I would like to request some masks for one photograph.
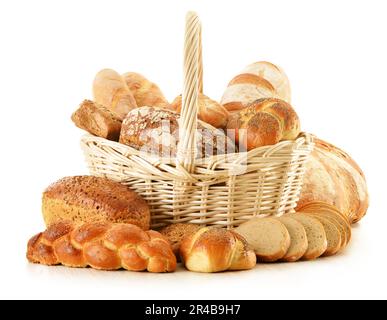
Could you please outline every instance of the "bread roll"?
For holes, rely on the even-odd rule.
[[[141,107],[131,111],[124,120],[123,123],[119,141],[133,148],[146,152],[155,154],[156,156],[169,157],[175,157],[179,140],[179,127],[180,115],[175,112],[163,109],[150,107]],[[197,151],[197,158],[220,154],[224,154],[230,152],[235,152],[235,146],[231,139],[226,136],[222,130],[217,129],[206,123],[198,120],[198,129],[196,133]]]
[[[168,107],[169,103],[157,85],[147,79],[142,75],[138,73],[133,72],[129,72],[122,75],[129,89],[132,93],[136,101],[138,107],[144,106],[163,107]]]
[[[239,270],[250,269],[254,267],[256,263],[256,258],[253,250],[250,249],[246,241],[239,235],[235,232],[219,228],[210,228],[206,227],[200,229],[194,233],[184,238],[181,244],[180,253],[186,268],[191,271],[200,272],[218,272],[228,270]]]
[[[276,97],[290,103],[290,88],[288,79],[285,73],[279,67],[267,62],[257,62],[248,66],[238,75],[230,81],[225,91],[221,100],[221,104],[230,112],[237,112],[241,110],[251,103],[258,99]]]
[[[286,227],[278,220],[274,218],[255,218],[243,223],[236,228],[235,232],[245,238],[248,243],[254,250],[259,261],[270,262],[276,261],[284,257],[290,246],[290,236]]]
[[[167,238],[170,242],[172,246],[173,251],[179,261],[180,258],[179,254],[181,242],[183,238],[192,234],[201,228],[200,226],[194,224],[186,223],[178,223],[174,224],[171,224],[167,226],[158,231]]]
[[[93,83],[93,90],[94,100],[98,103],[103,105],[109,109],[113,112],[118,115],[121,120],[124,119],[128,112],[133,109],[137,107],[136,101],[132,93],[129,89],[122,76],[115,71],[111,69],[104,69],[97,73]]]
[[[153,231],[144,231],[135,225],[119,223],[96,222],[81,224],[76,224],[70,221],[61,221],[49,226],[47,230],[32,237],[28,243],[27,250],[27,258],[30,262],[51,265],[62,264],[69,267],[83,268],[88,266],[100,270],[115,270],[123,268],[130,271],[171,272],[176,269],[176,259],[167,240],[160,233]]]
[[[282,140],[292,140],[296,139],[300,132],[300,124],[298,116],[294,110],[289,104],[282,100],[273,98],[258,99],[239,112],[231,116],[227,126],[228,134],[235,134],[235,141],[237,145],[245,150],[251,150],[258,147],[275,144]]]
[[[115,141],[118,141],[120,133],[122,123],[118,116],[108,109],[100,104],[94,102],[89,100],[84,100],[76,111],[72,114],[71,118],[75,125],[80,128],[96,136]]]
[[[149,229],[150,225],[150,211],[146,202],[136,193],[124,185],[105,178],[90,176],[76,176],[63,178],[51,185],[43,192],[42,209],[44,220],[47,226],[59,221],[68,220],[76,222],[118,222],[134,224],[145,230]]]
[[[217,102],[211,99],[203,94],[199,94],[198,105],[198,118],[203,121],[211,125],[216,128],[225,128],[227,124],[229,115],[227,110],[221,105]],[[171,105],[173,110],[179,113],[181,112],[182,100],[182,95],[177,96]]]
[[[352,158],[344,151],[320,139],[315,139],[315,147],[307,163],[303,186],[297,208],[300,208],[311,202],[318,201],[322,201],[334,206],[349,218],[350,222],[354,223],[360,220],[366,213],[368,208],[369,202],[367,186],[364,174],[360,168]]]

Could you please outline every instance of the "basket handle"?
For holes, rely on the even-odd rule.
[[[198,95],[203,89],[202,53],[201,36],[201,24],[199,18],[195,12],[188,12],[186,16],[186,20],[184,46],[184,84],[182,96],[182,104],[179,127],[179,143],[177,147],[177,162],[190,173],[194,171],[196,154],[196,136],[197,122],[198,100]]]

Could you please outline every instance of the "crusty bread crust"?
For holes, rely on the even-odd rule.
[[[129,223],[134,224],[145,230],[149,229],[150,225],[150,211],[146,201],[133,191],[126,186],[117,182],[105,178],[90,176],[76,176],[64,178],[50,185],[43,193],[42,210],[44,219],[47,226],[53,223],[63,220],[70,220],[76,222],[96,222],[103,221]]]

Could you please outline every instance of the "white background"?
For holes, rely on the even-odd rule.
[[[125,299],[148,298],[211,298],[215,299],[314,298],[387,298],[386,259],[386,170],[385,149],[387,105],[386,98],[387,85],[386,6],[385,1],[201,1],[41,1],[15,1],[0,1],[0,29],[1,165],[0,298],[121,298]],[[82,99],[91,97],[91,83],[96,72],[106,66],[122,72],[138,70],[160,86],[169,100],[181,92],[183,32],[185,12],[190,9],[196,10],[200,15],[203,25],[205,93],[215,99],[220,99],[227,82],[247,64],[260,60],[272,61],[285,69],[291,81],[294,105],[302,121],[303,130],[312,132],[348,151],[363,169],[368,179],[371,203],[368,215],[355,227],[353,240],[345,252],[339,256],[292,264],[260,264],[253,271],[216,274],[196,274],[180,270],[173,274],[154,274],[123,272],[103,272],[31,265],[25,259],[26,244],[29,237],[44,228],[40,210],[42,192],[48,184],[63,176],[87,173],[79,143],[82,132],[71,123],[70,116]]]

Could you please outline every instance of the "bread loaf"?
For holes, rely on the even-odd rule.
[[[64,178],[50,185],[43,193],[42,208],[44,220],[47,226],[59,221],[66,220],[70,220],[76,222],[99,222],[103,221],[129,223],[136,225],[145,230],[149,229],[150,225],[150,211],[146,202],[138,194],[121,184],[105,178],[90,176],[75,176]]]
[[[252,74],[260,77],[270,82],[275,89],[277,97],[291,104],[291,94],[290,83],[287,76],[282,68],[269,62],[263,61],[253,63],[247,66],[242,72],[243,73]]]
[[[286,227],[278,220],[274,218],[255,218],[243,223],[236,228],[235,232],[245,238],[248,243],[254,250],[259,261],[270,262],[276,261],[284,257],[290,246],[290,236]]]
[[[180,115],[175,112],[163,109],[151,107],[140,107],[129,112],[123,123],[119,141],[133,148],[159,156],[166,157],[175,157],[179,140],[179,127]],[[206,123],[198,120],[198,129],[196,133],[197,153],[197,158],[231,152],[235,152],[235,144],[226,136],[222,130],[217,129]]]
[[[258,99],[275,97],[290,103],[290,88],[288,79],[285,73],[279,67],[267,62],[257,62],[248,66],[238,75],[231,80],[226,89],[221,100],[221,104],[230,112],[237,112],[241,110],[251,103]]]
[[[121,120],[125,118],[126,114],[131,110],[137,107],[136,101],[132,93],[129,89],[122,76],[115,71],[111,69],[104,69],[97,73],[93,83],[93,88],[94,100],[98,103],[103,105],[115,113]]]
[[[122,268],[130,271],[169,272],[176,270],[176,259],[168,242],[162,235],[155,231],[144,231],[135,225],[118,223],[95,222],[78,225],[69,221],[62,221],[49,226],[47,230],[32,237],[27,246],[27,258],[30,262],[48,265],[55,265],[62,264],[69,267],[83,268],[89,266],[96,269],[105,270],[116,270]]]
[[[191,271],[200,272],[218,272],[228,270],[239,270],[250,269],[254,267],[256,263],[256,258],[253,250],[251,250],[245,240],[235,232],[219,228],[210,228],[206,227],[200,229],[194,233],[184,238],[181,244],[180,253],[186,268]]]
[[[203,94],[199,94],[198,103],[198,118],[203,121],[211,125],[216,128],[225,128],[227,124],[229,115],[227,110],[221,105],[217,102],[211,99]],[[171,105],[173,110],[179,113],[181,112],[182,100],[182,96],[180,95],[173,101]]]
[[[237,113],[231,116],[227,126],[228,134],[235,132],[235,141],[238,146],[248,150],[267,145],[272,145],[277,143],[282,140],[292,140],[296,139],[300,132],[300,124],[298,116],[294,110],[289,104],[282,100],[273,98],[266,98],[257,100],[249,105],[245,108]]]
[[[315,139],[315,147],[308,161],[303,186],[298,204],[298,209],[313,201],[321,201],[335,206],[338,210],[346,215],[352,223],[359,221],[366,213],[369,205],[367,185],[363,172],[353,159],[346,153],[340,149],[320,139]]]
[[[169,107],[169,103],[157,85],[147,79],[142,75],[138,73],[133,72],[129,72],[122,75],[129,89],[132,93],[136,101],[138,107],[144,106],[163,107]]]
[[[76,111],[72,114],[71,118],[75,125],[80,128],[96,136],[115,141],[118,141],[120,133],[122,123],[118,116],[108,109],[102,105],[89,100],[84,100]]]
[[[184,223],[178,223],[174,224],[171,224],[167,226],[162,228],[159,232],[167,238],[170,242],[172,246],[173,251],[177,258],[178,261],[180,257],[179,254],[181,242],[183,238],[192,234],[201,228],[200,226],[194,224]]]

